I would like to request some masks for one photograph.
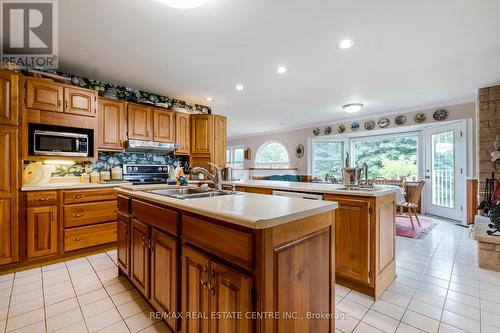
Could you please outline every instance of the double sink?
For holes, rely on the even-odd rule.
[[[225,191],[209,190],[198,188],[177,188],[175,189],[151,190],[147,191],[147,192],[168,197],[183,200],[202,198],[222,196],[236,194],[230,191]]]

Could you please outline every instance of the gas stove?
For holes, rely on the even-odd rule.
[[[128,181],[135,185],[142,184],[168,184],[169,173],[171,166],[167,165],[155,165],[133,164],[123,164],[123,176],[124,180]]]

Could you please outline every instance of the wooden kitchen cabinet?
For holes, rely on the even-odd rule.
[[[97,97],[97,93],[91,90],[73,87],[69,87],[65,86],[64,89],[64,98],[65,102],[64,111],[66,113],[86,116],[95,117],[96,111]]]
[[[222,116],[212,115],[195,115],[191,115],[191,164],[198,167],[209,168],[208,161],[215,164],[222,168],[225,167],[226,161],[227,130],[226,125],[226,118]]]
[[[11,72],[5,71],[0,71],[0,125],[6,125],[17,126],[19,122],[18,123],[19,109],[18,101],[19,95],[19,79],[18,75]]]
[[[191,154],[210,154],[214,143],[214,117],[211,115],[192,115],[191,118]]]
[[[133,218],[131,221],[130,242],[131,250],[130,273],[131,280],[139,291],[147,298],[149,298],[149,292],[150,282],[149,277],[150,269],[149,258],[149,238],[150,240],[149,226]]]
[[[178,296],[177,284],[178,264],[178,244],[176,239],[169,236],[165,233],[152,229],[151,236],[151,290],[150,301],[156,310],[163,313],[174,313],[178,311],[178,306],[177,302]],[[177,331],[178,321],[175,317],[171,317],[166,320],[169,326],[175,331]]]
[[[213,162],[215,164],[224,169],[226,163],[226,159],[227,139],[226,117],[215,115],[214,118],[214,131]]]
[[[175,143],[179,145],[179,148],[174,152],[178,155],[190,155],[190,150],[191,132],[190,115],[188,114],[179,112],[175,114]]]
[[[124,147],[124,142],[127,138],[126,134],[127,130],[127,122],[125,109],[125,105],[122,101],[111,100],[100,98],[98,104],[98,149],[106,151],[123,151]]]
[[[18,202],[17,198],[18,162],[17,158],[18,136],[18,131],[15,127],[0,126],[0,265],[12,263],[18,261]]]
[[[27,255],[28,259],[32,259],[44,256],[57,254],[58,233],[57,212],[57,206],[42,206],[40,207],[30,207],[27,211]]]
[[[95,91],[56,83],[46,79],[28,78],[26,85],[26,104],[27,108],[40,110],[43,111],[64,112],[64,113],[94,117],[96,112],[97,94]]]
[[[162,109],[153,109],[153,141],[171,143],[175,143],[175,114],[173,111]]]
[[[118,213],[117,228],[117,262],[119,267],[125,274],[129,275],[130,273],[130,236],[129,232],[130,228],[130,219],[128,215],[120,212]]]
[[[128,111],[128,138],[133,139],[149,141],[153,140],[152,125],[152,109],[148,107],[140,105],[134,104],[128,104],[127,113]]]

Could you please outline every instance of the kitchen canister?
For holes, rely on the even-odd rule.
[[[90,183],[90,175],[87,173],[82,173],[80,177],[80,182],[83,183]]]
[[[117,167],[113,167],[111,171],[111,179],[116,180],[122,180],[123,178],[123,172],[122,167],[116,166]]]
[[[92,172],[90,176],[91,179],[91,183],[98,183],[100,180],[100,176],[99,172],[94,171],[95,172]]]
[[[103,181],[107,181],[111,179],[111,174],[109,170],[104,170],[100,172],[100,180]]]

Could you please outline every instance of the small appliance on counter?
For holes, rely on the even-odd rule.
[[[130,182],[134,185],[149,184],[175,184],[175,179],[169,180],[170,171],[172,167],[169,165],[152,165],[130,164],[123,164],[123,179]]]
[[[231,181],[235,180],[234,177],[234,171],[232,167],[229,166],[222,169],[222,179],[225,181]]]
[[[341,169],[342,173],[342,179],[343,185],[347,188],[355,188],[363,186],[369,187],[368,180],[368,165],[364,162],[362,167],[357,166],[355,167],[346,167]]]

